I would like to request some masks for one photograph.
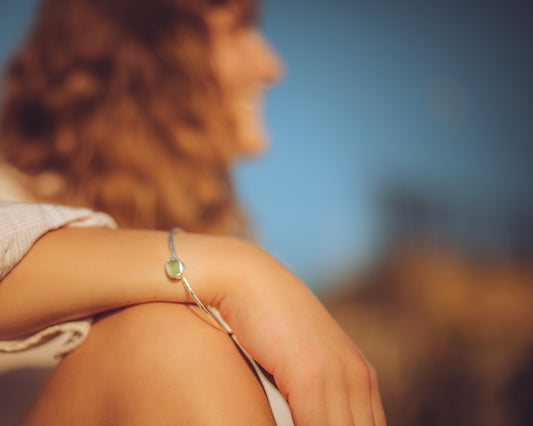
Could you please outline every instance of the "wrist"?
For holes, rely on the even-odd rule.
[[[173,238],[175,253],[173,254],[167,237],[167,257],[160,260],[163,270],[165,270],[165,261],[175,255],[184,265],[183,276],[190,285],[194,292],[204,305],[219,307],[222,300],[229,294],[234,293],[235,285],[233,272],[240,257],[243,253],[242,244],[239,240],[229,237],[204,235],[181,232],[175,232]],[[184,284],[183,280],[173,278],[167,275],[166,279],[171,286],[178,286],[180,295],[184,289],[183,295],[179,297],[179,302],[194,303],[193,297]]]

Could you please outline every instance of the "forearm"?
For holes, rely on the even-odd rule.
[[[374,371],[359,351],[303,283],[273,258],[258,248],[241,241],[225,237],[212,237],[180,233],[175,236],[177,254],[186,264],[185,275],[202,301],[207,305],[218,307],[246,350],[273,375],[280,389],[289,402],[296,424],[351,424],[354,420],[369,425],[386,425]],[[170,255],[167,232],[88,229],[69,228],[51,232],[39,240],[28,254],[0,283],[0,340],[21,336],[54,323],[107,311],[119,307],[147,302],[160,301],[194,303],[180,282],[168,279],[164,270],[165,261]]]
[[[50,232],[41,238],[19,264],[0,282],[0,339],[7,339],[21,336],[58,322],[91,315],[124,306],[154,301],[191,302],[191,298],[179,281],[170,280],[165,274],[164,267],[165,260],[171,256],[168,244],[168,233],[159,231],[111,230],[88,228],[69,228]],[[195,290],[205,303],[211,303],[224,293],[223,255],[227,254],[232,240],[227,238],[202,236],[187,234],[176,234],[176,248],[180,257],[186,263],[186,275],[194,285]]]

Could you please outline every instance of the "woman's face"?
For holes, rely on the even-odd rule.
[[[249,25],[244,25],[238,21],[238,17],[228,8],[220,8],[212,9],[209,14],[207,20],[211,38],[210,55],[214,76],[220,89],[224,104],[228,110],[233,127],[237,145],[236,157],[254,156],[262,152],[266,144],[267,136],[263,121],[263,96],[265,91],[281,77],[283,68],[282,61],[257,27]]]

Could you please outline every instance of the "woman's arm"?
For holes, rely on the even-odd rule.
[[[96,228],[63,228],[48,233],[38,240],[25,257],[0,283],[0,340],[5,340],[29,334],[52,324],[96,314],[120,307],[152,301],[193,302],[180,282],[167,278],[164,267],[166,259],[171,256],[167,232],[130,230],[112,230]],[[224,287],[224,265],[221,260],[229,251],[231,238],[182,234],[175,237],[179,256],[190,261],[186,263],[186,276],[194,284],[196,292],[206,301],[211,301]]]
[[[250,354],[272,373],[281,391],[288,399],[296,424],[383,424],[385,423],[374,371],[362,355],[304,284],[273,258],[259,248],[233,238],[204,236],[192,234],[175,234],[176,252],[186,266],[185,275],[202,301],[218,308]],[[165,260],[170,256],[167,232],[69,228],[50,232],[40,239],[29,253],[0,283],[0,340],[26,334],[53,323],[106,311],[117,307],[153,301],[193,302],[181,283],[167,279],[164,269]]]

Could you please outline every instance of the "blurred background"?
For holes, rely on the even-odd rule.
[[[236,175],[240,197],[252,215],[260,244],[280,259],[312,288],[378,369],[385,408],[391,425],[533,425],[533,416],[533,254],[533,33],[531,4],[525,0],[445,1],[265,0],[262,28],[286,61],[287,74],[283,82],[269,93],[267,119],[272,141],[268,156],[239,166]],[[0,66],[22,39],[35,9],[36,0],[0,1]]]

